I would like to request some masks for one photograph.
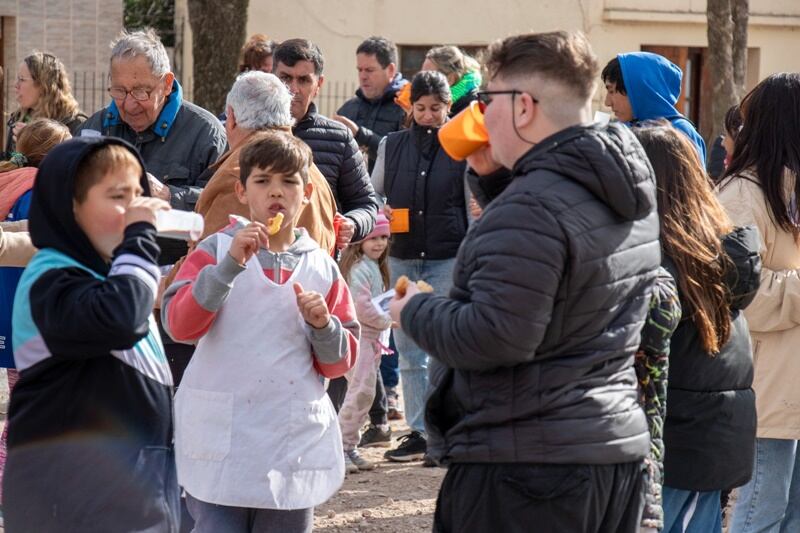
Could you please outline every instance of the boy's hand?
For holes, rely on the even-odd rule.
[[[259,247],[268,248],[269,242],[267,226],[259,222],[251,222],[249,225],[237,231],[235,235],[229,250],[229,254],[241,265],[245,265],[250,258],[258,251]]]
[[[305,292],[301,284],[295,282],[293,286],[296,295],[298,308],[304,320],[314,328],[319,329],[326,327],[330,320],[330,314],[326,302],[320,293],[312,291]]]
[[[133,199],[127,207],[125,213],[125,223],[126,227],[137,222],[146,222],[156,226],[156,212],[160,210],[170,210],[170,205],[166,202],[157,198],[147,197],[138,197]]]

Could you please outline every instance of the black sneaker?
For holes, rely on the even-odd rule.
[[[374,425],[370,424],[369,428],[363,433],[358,446],[359,448],[368,447],[389,447],[391,444],[391,427],[385,431]]]
[[[398,462],[405,462],[421,460],[425,455],[427,447],[426,439],[418,431],[413,431],[409,434],[401,437],[399,446],[396,449],[387,451],[384,455],[387,460]]]

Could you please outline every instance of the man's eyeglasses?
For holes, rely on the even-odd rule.
[[[119,102],[124,101],[128,94],[136,101],[145,101],[149,100],[151,95],[156,89],[135,88],[129,91],[120,87],[110,87],[107,89],[110,97]]]
[[[498,95],[509,94],[513,97],[519,94],[527,94],[530,96],[534,103],[538,103],[538,99],[527,93],[523,91],[515,90],[499,90],[497,91],[479,91],[477,94],[477,98],[482,107],[484,108],[490,104],[493,100],[493,96]]]

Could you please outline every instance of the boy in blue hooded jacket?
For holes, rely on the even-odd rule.
[[[680,95],[683,73],[679,67],[662,56],[648,52],[635,52],[624,54],[619,54],[606,65],[601,74],[607,93],[604,104],[611,108],[618,120],[628,123],[665,118],[670,121],[674,127],[682,132],[693,142],[704,166],[706,161],[706,144],[691,122],[674,107]]]

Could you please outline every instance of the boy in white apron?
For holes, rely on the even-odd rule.
[[[186,489],[189,510],[196,522],[194,532],[311,532],[313,509],[337,492],[344,478],[343,454],[337,416],[324,390],[321,376],[332,378],[343,375],[355,362],[358,340],[358,326],[350,293],[333,260],[294,222],[313,191],[307,177],[312,154],[305,144],[285,132],[258,133],[240,155],[241,181],[236,183],[237,197],[249,206],[252,222],[235,216],[228,227],[202,241],[186,260],[164,296],[162,320],[173,339],[198,344],[176,396],[176,452],[179,483]],[[285,219],[278,233],[268,236],[267,223],[280,212]]]

